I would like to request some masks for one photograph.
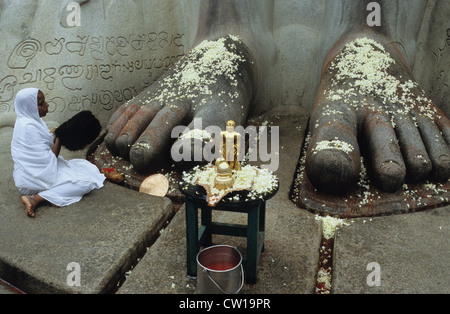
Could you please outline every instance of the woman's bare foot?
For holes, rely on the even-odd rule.
[[[23,205],[24,205],[26,209],[26,213],[28,217],[34,218],[35,216],[35,209],[39,203],[43,201],[44,199],[40,196],[37,194],[35,195],[26,195],[21,197],[21,201]]]

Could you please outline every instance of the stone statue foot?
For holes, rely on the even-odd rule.
[[[365,38],[353,38],[339,41],[330,53],[325,64],[315,105],[310,119],[311,141],[307,152],[305,168],[308,178],[317,189],[330,193],[340,193],[347,189],[358,180],[361,167],[361,155],[363,151],[370,161],[370,170],[379,188],[385,192],[396,192],[406,182],[418,183],[428,179],[441,182],[447,181],[450,176],[450,122],[443,112],[436,107],[414,80],[408,66],[394,45]]]
[[[256,65],[248,48],[237,36],[230,35],[214,40],[206,40],[202,42],[189,52],[151,86],[134,98],[120,107],[112,116],[107,125],[107,134],[104,141],[112,155],[120,156],[129,161],[139,173],[146,172],[161,159],[165,158],[170,150],[170,146],[180,133],[173,135],[174,128],[181,125],[188,125],[189,129],[197,128],[196,124],[200,124],[200,129],[215,125],[223,129],[228,120],[233,120],[238,124],[245,123],[253,97]],[[193,161],[195,151],[190,151],[191,157],[185,158],[186,162]],[[191,140],[186,136],[182,136],[182,140]]]

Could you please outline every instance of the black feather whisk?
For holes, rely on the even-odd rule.
[[[55,131],[55,136],[59,138],[61,145],[70,150],[73,151],[79,150],[84,148],[95,140],[99,135],[101,130],[101,126],[99,120],[93,115],[91,111],[86,111],[80,112],[59,126]]]

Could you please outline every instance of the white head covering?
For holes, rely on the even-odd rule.
[[[11,153],[14,164],[14,179],[17,187],[33,190],[41,190],[48,189],[51,185],[58,173],[57,160],[56,155],[50,150],[53,146],[53,136],[50,132],[44,121],[40,118],[37,103],[38,88],[27,88],[19,91],[16,96],[14,105],[17,116],[15,124],[11,146]]]
[[[37,104],[38,88],[27,88],[19,91],[16,96],[15,103],[15,110],[18,117],[26,117],[37,120],[40,120]]]

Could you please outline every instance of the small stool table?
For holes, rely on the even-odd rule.
[[[275,195],[278,190],[278,186],[269,193],[265,194],[262,198],[238,201],[232,200],[234,195],[241,194],[240,200],[246,197],[242,194],[249,193],[243,191],[231,193],[223,199],[214,207],[208,206],[206,199],[206,192],[204,188],[198,185],[187,184],[184,180],[180,185],[181,192],[186,195],[186,235],[187,257],[187,272],[189,277],[197,277],[197,265],[196,258],[201,246],[212,246],[212,235],[216,234],[243,237],[247,237],[247,256],[244,265],[246,276],[246,282],[250,284],[256,283],[257,277],[257,267],[260,255],[264,248],[265,218],[266,201]],[[218,210],[245,213],[248,213],[247,225],[231,224],[216,222],[212,222],[212,210]],[[198,228],[198,209],[201,209],[201,223],[200,228]]]

